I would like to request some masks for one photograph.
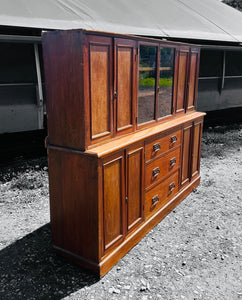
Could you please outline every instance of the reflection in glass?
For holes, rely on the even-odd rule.
[[[155,94],[156,78],[157,56],[157,46],[152,46],[140,45],[139,62],[139,80],[138,103],[138,123],[141,124],[155,119]]]
[[[174,67],[173,69],[174,61],[174,49],[168,48],[161,48],[160,53],[160,70],[159,87],[158,108],[158,118],[160,118],[171,114],[172,112],[172,101],[173,79],[173,73]]]

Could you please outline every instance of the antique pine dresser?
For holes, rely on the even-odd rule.
[[[43,44],[47,105],[48,135],[47,142],[49,170],[50,205],[52,238],[54,248],[63,255],[102,276],[200,183],[199,175],[202,131],[204,113],[200,113],[195,111],[200,51],[197,46],[139,37],[81,30],[46,32],[43,36]]]

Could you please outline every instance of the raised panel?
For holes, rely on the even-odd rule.
[[[179,57],[178,77],[177,98],[176,107],[176,112],[183,112],[185,107],[186,88],[187,70],[188,52],[180,52]]]
[[[190,56],[190,62],[189,81],[188,96],[187,105],[187,109],[194,109],[195,105],[195,98],[197,75],[197,67],[198,53],[194,52],[192,52]]]
[[[183,185],[187,182],[189,182],[190,176],[190,158],[191,138],[192,128],[192,124],[184,128],[183,132],[182,151],[182,168],[181,185]]]
[[[134,41],[129,40],[115,39],[115,50],[116,60],[115,58],[116,66],[115,64],[116,70],[115,84],[116,92],[116,128],[117,132],[124,131],[129,131],[133,130],[134,122],[134,95],[133,97],[135,87],[134,86],[134,76],[135,62],[134,57],[135,45]]]
[[[200,147],[201,139],[202,127],[202,123],[196,123],[195,125],[194,123],[193,136],[193,140],[192,159],[192,177],[199,173],[200,159]]]
[[[92,41],[89,45],[89,75],[90,101],[91,139],[96,139],[108,135],[110,135],[112,126],[112,103],[110,94],[111,76],[111,56],[112,54],[111,43],[99,42]]]
[[[123,183],[123,171],[124,167],[123,156],[118,156],[112,160],[107,162],[103,164],[103,221],[104,243],[104,250],[108,249],[111,246],[116,242],[122,238],[123,234]]]
[[[144,152],[143,147],[137,149],[131,150],[127,153],[127,198],[128,201],[127,206],[127,225],[129,231],[137,224],[141,221],[142,217],[142,209],[143,187],[143,160]]]

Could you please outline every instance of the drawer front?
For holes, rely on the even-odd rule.
[[[170,199],[178,192],[178,186],[179,170],[176,171],[176,172],[164,181],[160,183],[146,193],[145,198],[145,208],[144,210],[145,218],[149,217],[151,215],[164,205]]]
[[[157,159],[146,165],[145,174],[145,187],[148,188],[148,187],[157,183],[165,176],[177,169],[180,165],[180,147],[176,149],[169,152],[163,156]]]
[[[145,158],[146,162],[156,158],[163,153],[168,151],[174,148],[180,144],[181,140],[181,130],[177,130],[179,131],[174,131],[174,132],[162,137],[163,138],[158,138],[152,141],[147,143],[145,147]]]

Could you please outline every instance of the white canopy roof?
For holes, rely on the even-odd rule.
[[[0,25],[7,26],[27,27],[47,29],[68,29],[81,28],[91,30],[106,31],[127,34],[192,39],[233,42],[242,42],[242,13],[224,4],[218,0],[118,0],[10,0],[0,0]]]

